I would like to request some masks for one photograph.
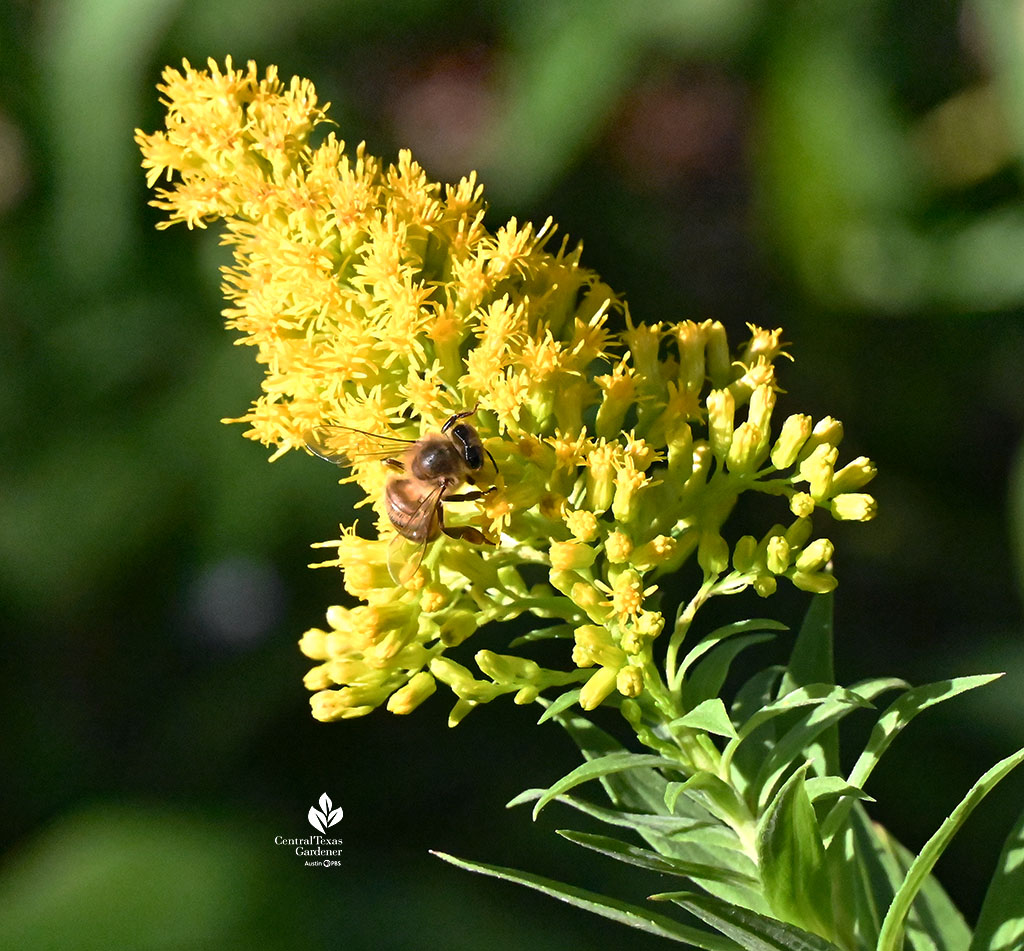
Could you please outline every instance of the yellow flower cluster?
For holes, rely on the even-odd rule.
[[[406,714],[445,683],[458,697],[450,722],[504,692],[527,704],[548,688],[578,685],[583,708],[661,687],[652,646],[665,627],[656,580],[696,556],[708,595],[754,587],[768,595],[780,576],[811,592],[830,588],[832,543],[812,536],[811,513],[818,507],[841,519],[871,519],[875,502],[859,490],[875,474],[863,458],[836,470],[840,424],[792,415],[771,435],[781,332],[752,327],[749,341],[734,354],[720,322],[633,325],[624,302],[580,263],[579,248],[544,249],[553,229],[511,221],[494,231],[485,228],[482,191],[472,174],[452,187],[431,182],[406,151],[390,166],[322,131],[326,115],[310,82],[231,66],[166,70],[160,88],[168,112],[165,131],[137,134],[151,186],[167,176],[153,203],[190,228],[221,219],[235,260],[224,272],[225,316],[266,370],[262,393],[242,419],[249,436],[281,453],[315,444],[319,453],[345,459],[377,513],[376,538],[363,538],[347,527],[330,546],[357,606],[329,608],[326,627],[305,633],[300,649],[317,664],[306,677],[316,718],[327,720],[362,715],[379,706]],[[428,545],[405,541],[414,570],[396,582],[387,482],[399,477],[371,453],[437,432],[454,414],[476,408],[471,419],[491,460],[480,470],[475,498],[443,504],[444,524],[474,529],[489,545],[442,536]],[[479,651],[474,658],[480,677],[446,654],[491,621],[508,621],[528,612],[551,623],[528,637],[570,638],[572,669],[551,671],[524,657]],[[722,529],[740,493],[749,489],[786,498],[792,521],[729,546]]]

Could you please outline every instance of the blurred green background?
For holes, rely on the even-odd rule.
[[[490,222],[552,216],[643,321],[719,317],[738,338],[746,321],[784,328],[797,362],[785,371],[782,411],[838,415],[846,424],[845,459],[864,452],[878,461],[880,516],[872,525],[838,525],[837,659],[841,681],[893,673],[918,683],[952,674],[1008,670],[1005,680],[916,721],[873,778],[876,816],[916,850],[985,767],[1024,743],[1024,653],[1021,636],[1024,369],[1024,3],[903,0],[761,3],[751,0],[518,0],[63,0],[1,0],[0,11],[0,604],[3,631],[0,946],[15,948],[480,948],[662,947],[514,886],[474,878],[427,856],[427,848],[525,868],[636,899],[661,887],[657,878],[622,882],[616,870],[556,839],[550,829],[577,820],[551,809],[537,826],[502,805],[525,786],[547,784],[575,764],[574,748],[555,726],[533,727],[537,711],[492,704],[449,732],[441,694],[407,720],[385,714],[327,727],[310,720],[296,638],[343,595],[337,574],[306,569],[312,542],[333,537],[351,502],[330,467],[294,454],[268,467],[265,451],[218,421],[242,413],[258,390],[258,368],[221,327],[216,232],[156,231],[131,133],[163,123],[154,88],[163,65],[229,55],[314,79],[345,139],[388,157],[407,145],[434,177],[449,181],[478,168],[491,202]],[[1001,786],[962,832],[937,872],[972,918],[1003,838],[1024,801],[1020,777]],[[272,837],[307,835],[306,811],[325,790],[345,812],[341,866],[308,870]],[[733,599],[728,617],[773,611],[797,624],[807,600],[791,592],[770,605]]]

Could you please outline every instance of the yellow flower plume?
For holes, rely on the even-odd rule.
[[[159,90],[167,110],[165,130],[135,135],[163,222],[201,228],[219,219],[234,257],[223,273],[227,322],[266,370],[261,393],[239,422],[276,457],[318,439],[320,452],[352,461],[352,475],[376,510],[378,538],[362,538],[350,527],[331,546],[355,606],[329,608],[326,627],[305,633],[300,648],[316,664],[306,677],[315,716],[326,720],[362,715],[380,706],[407,714],[445,683],[457,697],[450,723],[504,692],[525,704],[550,688],[580,689],[583,707],[664,688],[652,650],[665,625],[656,579],[696,556],[704,575],[704,596],[751,587],[769,594],[779,575],[810,591],[829,589],[832,542],[811,539],[811,513],[817,508],[844,520],[872,518],[875,501],[859,491],[875,471],[865,458],[836,471],[840,429],[791,416],[774,437],[771,428],[782,331],[750,327],[750,340],[732,354],[722,324],[710,321],[634,326],[623,301],[580,261],[579,247],[547,248],[555,228],[511,221],[493,231],[485,225],[482,189],[472,173],[453,186],[434,183],[405,150],[389,165],[337,139],[309,80],[282,81],[272,66],[260,77],[254,62],[236,70],[229,61],[165,70]],[[415,573],[399,585],[388,570],[389,539],[395,534],[384,503],[390,470],[368,457],[377,436],[413,440],[438,431],[450,416],[477,407],[471,421],[495,463],[481,470],[481,498],[444,505],[445,524],[473,528],[493,545],[443,537],[431,543]],[[550,625],[532,636],[577,638],[568,670],[547,669],[526,658],[480,650],[474,658],[482,679],[447,654],[491,621],[509,621],[528,612]],[[778,514],[792,519],[746,541],[732,568],[722,527],[740,493],[746,489],[784,497]]]

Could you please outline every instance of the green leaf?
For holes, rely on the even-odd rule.
[[[641,834],[650,833],[660,837],[686,836],[689,841],[698,842],[705,846],[734,850],[740,850],[741,846],[734,832],[716,821],[704,810],[700,809],[701,819],[692,816],[633,813],[596,805],[585,800],[564,794],[557,797],[556,801],[613,826],[631,829]],[[518,795],[507,804],[508,808],[537,800],[547,791],[542,789],[529,789]]]
[[[851,786],[844,780],[836,776],[819,776],[806,779],[805,786],[809,799],[813,802],[823,799],[841,796],[849,796],[856,800],[871,802],[876,801],[861,789]]]
[[[879,718],[863,751],[849,774],[848,781],[851,785],[862,789],[881,757],[896,737],[919,713],[939,703],[999,678],[1003,674],[992,674],[956,678],[925,685],[909,690],[891,704]],[[822,824],[822,832],[826,842],[830,841],[845,819],[853,803],[843,800],[836,804]]]
[[[741,884],[756,888],[761,885],[757,876],[745,874],[722,866],[687,861],[661,855],[655,852],[611,837],[569,830],[557,830],[557,834],[571,842],[611,858],[652,871],[698,880],[716,881],[724,883]]]
[[[762,632],[787,630],[787,626],[776,621],[765,619],[751,619],[730,624],[719,628],[704,637],[686,654],[679,667],[679,676],[683,675],[697,660],[721,642],[736,635],[752,631]]]
[[[683,726],[695,728],[718,735],[735,738],[737,734],[734,726],[725,708],[723,701],[717,696],[700,703],[683,716],[672,721],[668,726],[670,730],[676,726]]]
[[[768,916],[745,909],[737,908],[711,896],[682,892],[655,895],[651,898],[674,902],[736,942],[747,951],[836,951],[836,947],[824,938]]]
[[[773,700],[778,680],[784,672],[784,667],[774,665],[760,671],[751,677],[738,691],[731,706],[731,718],[734,723],[743,723],[749,720],[754,714]],[[741,746],[733,761],[733,781],[742,792],[763,761],[770,753],[776,737],[773,724],[769,723]]]
[[[826,871],[826,857],[813,807],[804,786],[807,767],[803,767],[788,780],[761,819],[758,829],[757,844],[761,875],[769,905],[777,916],[794,925],[818,933],[832,934],[831,897],[831,884]]]
[[[624,752],[616,752],[585,762],[548,788],[536,803],[533,810],[533,818],[536,819],[542,809],[559,795],[585,782],[612,774],[644,767],[661,767],[678,769],[678,765],[659,755]]]
[[[985,895],[970,951],[1003,951],[1007,949],[1024,947],[1024,865],[1024,812],[1022,812],[1004,845],[994,874]]]
[[[625,774],[612,774],[600,777],[601,784],[613,805],[636,812],[657,814],[661,811],[667,780],[654,769],[639,769]],[[562,714],[554,717],[555,721],[567,731],[588,761],[610,753],[625,751],[620,743],[579,714]]]
[[[928,841],[914,860],[894,898],[883,921],[878,943],[878,951],[899,951],[902,941],[904,925],[912,904],[934,865],[956,832],[973,810],[995,785],[1024,760],[1024,748],[1002,760],[991,768],[981,777]]]
[[[738,736],[727,745],[723,753],[722,762],[723,770],[727,769],[741,743],[755,731],[773,718],[809,705],[825,705],[831,708],[836,704],[844,704],[854,707],[871,706],[856,694],[844,688],[825,683],[821,683],[801,687],[792,691],[781,698],[765,705],[746,720],[741,726]]]
[[[777,741],[752,783],[752,791],[758,791],[757,802],[757,812],[762,811],[770,800],[780,778],[795,762],[811,761],[815,774],[829,775],[827,751],[815,741],[852,711],[870,704],[856,693],[836,688],[832,696],[825,698],[821,704],[798,718],[788,732]]]
[[[775,635],[770,633],[759,633],[735,637],[720,645],[694,666],[682,684],[681,700],[685,707],[694,707],[705,700],[719,695],[727,678],[732,662],[738,654],[748,647],[774,639]]]
[[[509,644],[510,649],[526,644],[542,640],[553,639],[571,639],[574,635],[574,626],[567,624],[562,624],[529,631],[513,639]]]
[[[576,703],[580,693],[580,689],[576,688],[565,692],[550,703],[537,721],[539,725],[556,716]]]
[[[432,851],[434,855],[458,867],[474,872],[525,886],[569,904],[642,931],[709,951],[737,951],[741,947],[730,939],[686,925],[668,917],[622,901],[536,875],[499,866],[463,860],[442,852]]]
[[[875,948],[884,915],[915,857],[879,825],[870,821],[861,807],[855,806],[850,822],[833,840],[826,853],[837,892],[847,897],[844,901],[835,905],[836,934],[844,937],[842,944],[847,947]],[[935,878],[930,875],[925,881],[908,917],[906,931],[907,946],[914,951],[967,951],[971,933],[961,915]]]
[[[781,697],[798,688],[818,683],[835,683],[833,648],[833,598],[831,594],[812,595],[809,606],[795,641],[786,670],[779,688]]]

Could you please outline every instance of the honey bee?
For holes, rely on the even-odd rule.
[[[418,440],[409,440],[342,427],[332,427],[360,433],[382,442],[402,443],[407,446],[400,458],[393,455],[393,447],[380,450],[383,463],[396,473],[388,480],[385,491],[384,508],[397,534],[388,549],[388,567],[394,581],[401,584],[410,579],[417,570],[428,545],[442,534],[476,544],[490,544],[480,530],[470,526],[447,526],[444,521],[444,502],[479,500],[485,493],[476,489],[456,494],[455,490],[464,485],[475,486],[474,476],[484,467],[485,455],[497,469],[493,456],[484,446],[475,428],[464,420],[476,413],[475,407],[449,417],[438,433],[429,434]],[[352,465],[349,457],[324,450],[320,441],[308,437],[306,444],[310,451],[322,459],[345,465]],[[409,543],[414,547],[412,554],[408,555]]]

